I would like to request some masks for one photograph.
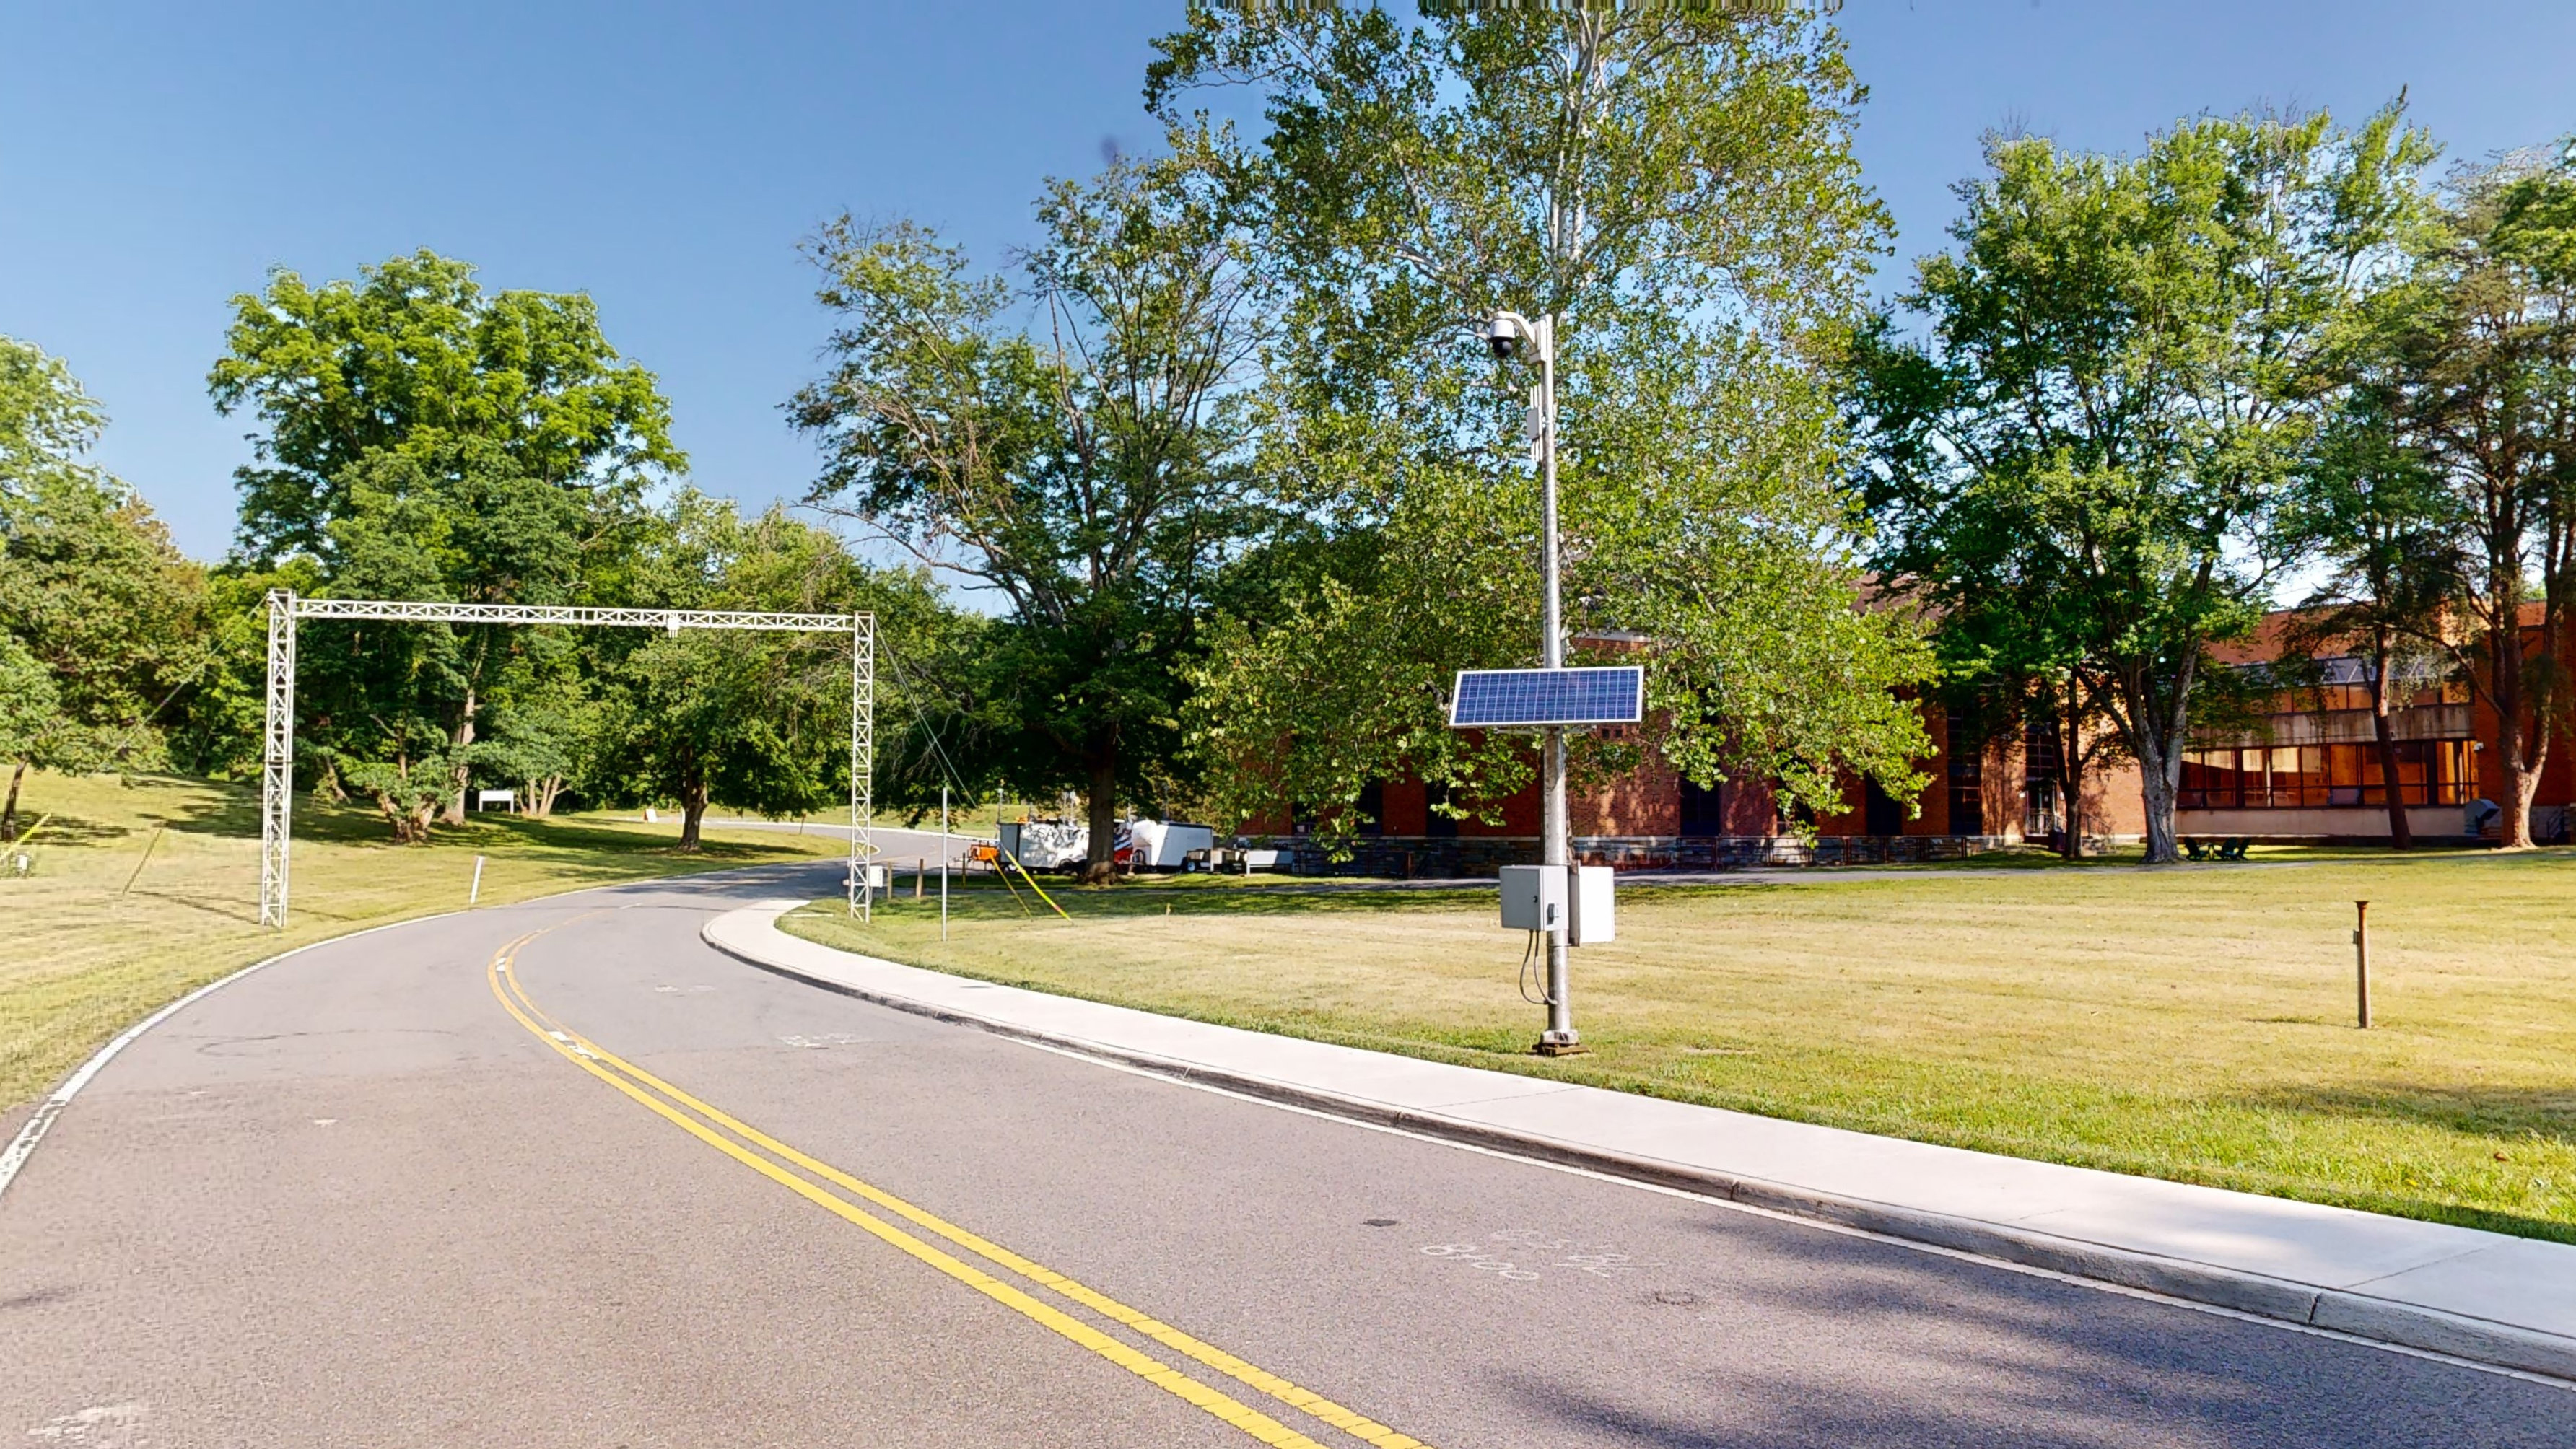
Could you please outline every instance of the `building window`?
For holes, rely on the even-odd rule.
[[[2193,810],[2386,806],[2387,801],[2375,744],[2336,744],[2285,747],[2203,750],[2185,754],[2177,808]],[[2474,792],[2468,740],[2411,740],[2395,742],[2401,803],[2412,807],[2464,804]]]
[[[1866,834],[1877,837],[1894,836],[1903,834],[1904,806],[1885,791],[1875,779],[1864,779],[1864,826]]]
[[[1947,756],[1946,769],[1949,800],[1949,832],[1953,835],[1981,836],[1985,834],[1982,771],[1983,737],[1966,715],[1954,710],[1947,715],[1945,736]]]
[[[1354,805],[1356,819],[1354,828],[1357,834],[1373,836],[1385,834],[1384,813],[1384,787],[1382,783],[1373,782],[1363,787]]]
[[[1450,805],[1451,801],[1451,787],[1445,782],[1428,782],[1425,786],[1426,811],[1425,836],[1432,838],[1453,838],[1459,834],[1459,820],[1433,807]]]
[[[2063,769],[2055,720],[2033,718],[2026,723],[2024,733],[2024,836],[2035,838],[2055,835],[2065,828],[2057,797],[2058,778]]]
[[[1679,820],[1677,834],[1684,836],[1716,836],[1724,833],[1722,784],[1703,788],[1684,777],[1679,782]]]

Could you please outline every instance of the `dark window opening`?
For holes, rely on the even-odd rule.
[[[1864,779],[1864,816],[1866,834],[1873,836],[1893,836],[1903,833],[1904,807],[1885,791],[1875,779]]]
[[[1452,838],[1459,834],[1459,820],[1435,808],[1451,804],[1451,788],[1446,782],[1431,782],[1425,784],[1426,810],[1425,836],[1433,838]]]
[[[1948,714],[1946,722],[1946,772],[1949,800],[1949,834],[1978,836],[1985,835],[1982,769],[1983,737],[1966,714],[1954,710]]]
[[[2066,828],[2058,797],[2059,781],[2063,765],[2056,722],[2052,719],[2032,719],[2026,723],[2024,734],[2024,836],[2034,838],[2058,835]]]
[[[1355,833],[1362,835],[1381,835],[1385,833],[1384,816],[1384,788],[1382,783],[1373,782],[1363,787],[1353,807],[1355,815]]]
[[[1685,778],[1679,782],[1679,819],[1678,834],[1684,836],[1711,836],[1724,834],[1723,784],[1703,787]]]

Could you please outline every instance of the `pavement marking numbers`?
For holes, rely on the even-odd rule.
[[[934,1246],[753,1151],[753,1146],[1008,1270],[1379,1449],[1430,1449],[1427,1445],[1264,1370],[874,1187],[761,1132],[560,1026],[529,997],[512,968],[516,952],[545,931],[540,929],[510,942],[496,952],[486,976],[493,993],[513,1019],[575,1064],[695,1137],[864,1231],[1268,1445],[1283,1449],[1327,1449],[1321,1443]]]
[[[147,1412],[145,1405],[137,1402],[86,1408],[69,1415],[57,1416],[28,1431],[28,1437],[39,1441],[71,1445],[97,1446],[101,1449],[139,1444],[140,1425]]]
[[[1419,1250],[1426,1255],[1464,1263],[1471,1268],[1492,1273],[1503,1281],[1522,1282],[1538,1281],[1542,1275],[1496,1256],[1487,1254],[1482,1244],[1468,1243],[1428,1244]]]
[[[1419,1251],[1428,1256],[1456,1261],[1509,1282],[1539,1281],[1543,1275],[1535,1269],[1541,1266],[1569,1269],[1609,1280],[1644,1267],[1659,1267],[1663,1264],[1639,1264],[1628,1254],[1603,1250],[1591,1245],[1553,1237],[1531,1230],[1507,1230],[1490,1234],[1487,1242],[1503,1245],[1500,1251],[1489,1249],[1486,1243],[1439,1243],[1422,1246]]]
[[[1611,1279],[1644,1267],[1665,1267],[1663,1263],[1640,1264],[1629,1254],[1606,1250],[1596,1245],[1555,1238],[1534,1230],[1517,1229],[1491,1233],[1491,1241],[1504,1244],[1526,1255],[1555,1255],[1549,1266],[1572,1269],[1598,1278]]]

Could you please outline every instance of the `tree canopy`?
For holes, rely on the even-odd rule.
[[[2157,135],[2136,158],[2071,153],[2040,137],[1998,137],[1988,143],[1988,175],[1961,184],[1955,252],[1925,258],[1904,305],[1928,322],[1929,338],[1911,344],[1885,323],[1858,334],[1852,407],[1874,443],[1861,485],[1883,527],[1879,568],[1943,618],[1956,666],[2012,688],[2037,675],[2062,680],[2110,723],[2141,771],[2150,861],[2178,860],[2173,808],[2211,645],[2250,634],[2281,566],[2273,520],[2337,390],[2329,364],[2339,329],[2404,251],[2417,174],[2432,150],[2393,106],[2350,133],[2325,116],[2204,118]]]
[[[686,459],[669,441],[669,409],[651,372],[620,357],[602,332],[594,302],[584,293],[484,292],[471,265],[424,250],[315,286],[285,268],[272,273],[265,291],[233,297],[234,320],[207,384],[220,413],[250,410],[264,429],[251,435],[257,461],[237,471],[243,552],[262,563],[299,550],[329,559],[335,546],[329,527],[348,507],[348,471],[379,451],[428,452],[476,440],[498,447],[522,475],[557,486],[630,484],[652,470],[677,471]]]
[[[1246,471],[1243,375],[1262,340],[1264,319],[1232,197],[1218,175],[1181,158],[1116,162],[1093,180],[1052,185],[1037,210],[1045,240],[1020,258],[1017,278],[976,274],[964,255],[915,222],[865,226],[843,217],[808,245],[824,280],[817,296],[835,316],[828,373],[796,395],[790,416],[826,447],[826,469],[811,494],[1001,601],[1001,617],[946,674],[970,705],[957,739],[978,786],[1000,780],[1027,794],[1074,788],[1087,794],[1093,870],[1107,870],[1119,798],[1154,797],[1177,755],[1181,674],[1226,564],[1269,518]],[[1015,319],[1024,305],[1039,319],[1025,328]]]
[[[1535,663],[1540,651],[1537,488],[1520,456],[1523,377],[1501,374],[1468,329],[1496,307],[1557,317],[1567,627],[1580,637],[1613,637],[1649,670],[1650,744],[1693,778],[1771,781],[1788,805],[1833,801],[1853,771],[1912,795],[1926,739],[1902,693],[1929,675],[1910,617],[1866,607],[1857,555],[1864,524],[1838,490],[1840,440],[1826,346],[1857,310],[1888,227],[1849,150],[1861,95],[1831,28],[1804,20],[1662,11],[1435,13],[1410,26],[1384,10],[1194,10],[1189,28],[1160,40],[1147,97],[1172,122],[1198,87],[1245,87],[1262,97],[1269,129],[1257,147],[1216,159],[1260,205],[1259,254],[1288,299],[1258,403],[1259,475],[1303,525],[1273,542],[1259,608],[1232,616],[1211,635],[1190,717],[1222,810],[1241,819],[1297,800],[1346,832],[1366,785],[1410,770],[1488,815],[1532,774],[1523,741],[1447,730],[1443,698],[1456,668]],[[1633,760],[1633,743],[1602,749],[1596,765]]]
[[[2576,617],[2576,161],[2564,148],[2554,158],[2526,153],[2463,169],[2453,177],[2432,225],[2419,232],[2404,279],[2374,300],[2369,341],[2389,358],[2380,375],[2386,442],[2427,475],[2439,494],[2432,511],[2451,520],[2463,561],[2439,623],[2417,637],[2441,650],[2496,717],[2504,845],[2531,843],[2531,807],[2554,739],[2569,729],[2571,700],[2561,642]]]
[[[161,758],[160,714],[164,705],[203,670],[203,571],[184,559],[133,490],[86,459],[107,418],[62,361],[27,343],[0,335],[0,760],[11,772],[5,801],[0,801],[0,840],[15,838],[19,785],[28,768],[80,771],[147,766]]]
[[[598,638],[599,717],[582,774],[595,793],[612,800],[676,800],[682,808],[681,848],[694,850],[711,800],[772,815],[799,815],[848,798],[853,639],[848,634],[702,630],[661,637],[604,631]],[[857,558],[839,538],[774,508],[747,520],[732,503],[684,491],[654,515],[635,577],[651,582],[631,602],[650,607],[825,613],[875,612],[883,645],[898,649],[916,642],[913,628],[939,604],[919,571],[876,568]],[[881,668],[877,713],[899,740],[909,697]]]

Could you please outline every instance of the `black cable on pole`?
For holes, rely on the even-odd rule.
[[[917,695],[895,652],[886,640],[880,639],[878,652],[893,668],[901,687],[943,770],[944,777],[960,796],[972,800],[974,795],[964,789],[962,779],[944,748],[937,732],[931,725],[919,703]]]

